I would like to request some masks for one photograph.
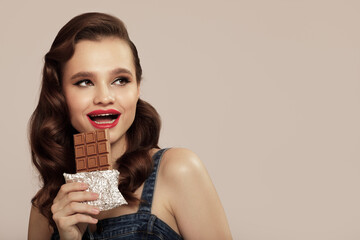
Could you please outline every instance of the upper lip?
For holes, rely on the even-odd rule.
[[[89,116],[93,116],[106,115],[118,115],[122,114],[118,111],[114,109],[106,109],[108,110],[98,109],[100,110],[96,110],[89,112],[91,113],[86,114]]]

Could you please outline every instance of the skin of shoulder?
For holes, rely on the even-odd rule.
[[[232,239],[225,213],[217,193],[208,173],[204,165],[198,156],[193,152],[187,149],[181,148],[172,148],[165,153],[162,160],[160,176],[165,184],[168,194],[168,199],[170,208],[175,217],[180,232],[184,239]]]
[[[28,240],[46,240],[50,239],[53,232],[53,230],[48,221],[46,217],[40,213],[39,209],[33,205],[32,205],[30,213],[29,223],[28,230]]]

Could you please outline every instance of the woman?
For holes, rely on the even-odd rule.
[[[69,21],[59,32],[45,58],[42,86],[38,105],[30,120],[30,141],[32,152],[32,159],[42,178],[43,186],[32,200],[28,235],[29,239],[123,239],[232,239],[223,208],[206,170],[197,156],[189,150],[176,148],[159,150],[158,143],[160,127],[160,118],[153,107],[139,98],[142,71],[136,48],[129,37],[126,28],[120,20],[112,16],[100,13],[86,13],[78,16]],[[119,189],[129,204],[106,211],[101,211],[97,208],[83,202],[97,199],[98,195],[85,190],[89,187],[82,183],[64,183],[63,173],[75,173],[75,166],[73,146],[73,133],[109,128],[112,166],[120,171]]]

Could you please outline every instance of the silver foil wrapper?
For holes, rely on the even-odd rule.
[[[71,182],[81,182],[85,183],[89,185],[89,187],[86,191],[94,192],[99,194],[99,198],[94,201],[88,201],[84,203],[90,204],[98,207],[102,211],[109,210],[128,203],[126,201],[118,189],[118,184],[119,174],[120,174],[118,170],[102,170],[104,171],[82,172],[74,174],[63,173],[66,183]]]

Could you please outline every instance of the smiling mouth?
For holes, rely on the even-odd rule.
[[[95,122],[97,124],[111,124],[115,122],[118,118],[121,115],[119,114],[105,113],[107,114],[103,114],[89,115],[87,116],[89,117],[91,121]]]

